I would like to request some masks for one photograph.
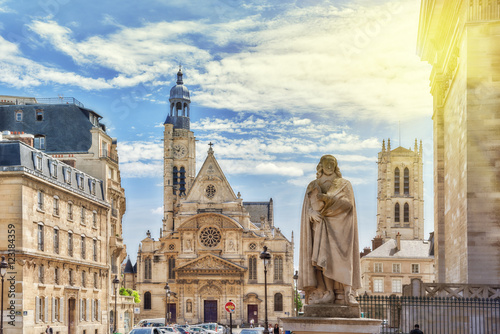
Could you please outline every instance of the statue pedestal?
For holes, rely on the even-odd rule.
[[[304,317],[335,318],[361,318],[360,308],[359,305],[353,306],[340,305],[332,304],[315,304],[311,305],[304,306]]]
[[[371,334],[380,333],[380,326],[382,321],[377,319],[368,319],[360,317],[360,310],[359,306],[350,306],[331,304],[317,304],[313,305],[308,305],[304,307],[304,316],[299,317],[281,318],[284,331],[291,331],[295,334],[352,334],[356,333],[361,334]]]
[[[291,318],[281,318],[284,331],[291,331],[295,334],[364,334],[371,334],[380,333],[381,320],[376,319],[356,318],[328,318],[306,317],[295,317]]]

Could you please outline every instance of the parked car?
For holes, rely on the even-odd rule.
[[[128,333],[131,334],[163,334],[163,333],[159,328],[155,327],[143,327],[139,328],[134,328]]]
[[[153,319],[143,319],[138,322],[134,328],[147,327],[158,327],[165,326],[165,319],[163,318],[155,318]]]
[[[167,334],[171,333],[178,334],[180,333],[180,331],[174,327],[170,326],[161,326],[163,327],[158,327],[163,333]]]
[[[241,330],[240,334],[263,334],[265,328],[263,327],[257,327],[255,328],[245,328]]]
[[[194,326],[190,326],[189,329],[192,334],[207,334],[207,332],[204,328],[193,325]]]

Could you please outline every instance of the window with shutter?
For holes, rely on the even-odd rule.
[[[59,321],[63,323],[64,323],[64,298],[60,298],[59,301],[60,312],[59,313]]]
[[[35,299],[35,323],[38,323],[40,320],[40,298],[36,296]]]
[[[98,320],[100,323],[101,319],[101,302],[102,301],[98,300],[98,312],[97,310],[98,314]]]
[[[48,322],[49,320],[47,319],[49,319],[48,315],[49,301],[49,297],[45,297],[44,302],[44,316],[43,320],[44,322]]]

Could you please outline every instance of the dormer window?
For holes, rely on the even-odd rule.
[[[64,167],[63,172],[64,177],[64,181],[69,184],[71,184],[71,169],[68,167]]]
[[[45,136],[43,135],[36,135],[34,139],[34,147],[37,149],[41,150],[45,150]]]
[[[49,170],[50,174],[53,178],[57,178],[57,161],[51,160],[53,161],[49,161]]]
[[[43,111],[43,109],[36,109],[35,112],[36,117],[36,121],[43,121],[44,116]]]
[[[23,113],[22,110],[16,110],[15,114],[15,118],[16,122],[21,122],[22,120]]]

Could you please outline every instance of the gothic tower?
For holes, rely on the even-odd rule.
[[[389,138],[386,150],[384,139],[382,146],[382,150],[378,155],[378,185],[377,208],[377,236],[381,236],[383,240],[394,239],[399,232],[401,239],[411,240],[415,239],[424,240],[424,221],[423,174],[422,151],[422,140],[419,148],[417,144],[417,140],[415,140],[414,150],[402,148],[401,146],[391,151],[390,140]]]
[[[164,124],[164,208],[163,231],[167,232],[172,231],[176,228],[174,221],[176,204],[180,198],[185,197],[195,177],[195,162],[196,158],[195,151],[195,138],[193,133],[190,129],[190,96],[188,88],[183,85],[183,74],[181,68],[178,69],[176,85],[171,88],[169,101],[170,105],[169,113]]]

